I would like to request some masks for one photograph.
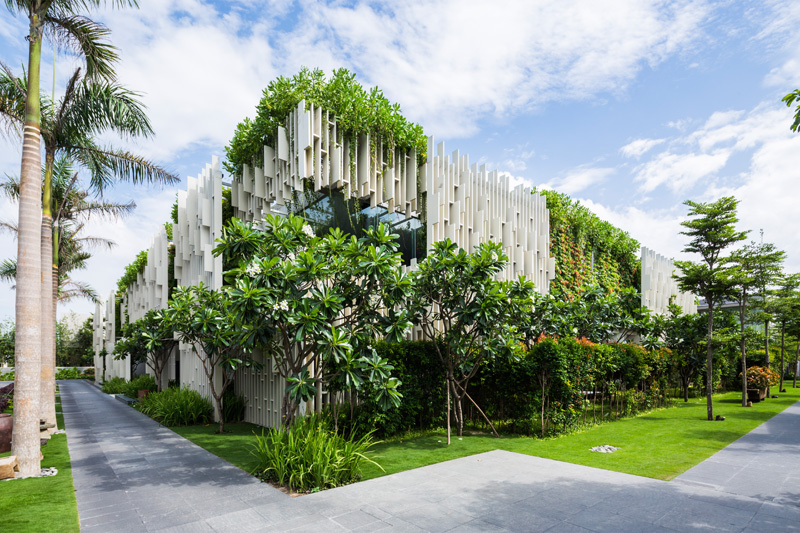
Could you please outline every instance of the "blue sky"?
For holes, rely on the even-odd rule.
[[[674,2],[641,0],[486,2],[465,0],[386,2],[141,0],[139,10],[104,11],[93,16],[107,24],[122,56],[118,77],[130,88],[141,92],[158,136],[130,146],[186,177],[196,176],[213,155],[221,156],[236,123],[252,113],[262,90],[276,75],[290,76],[303,66],[331,69],[343,66],[355,71],[364,85],[376,85],[439,142],[520,180],[566,192],[649,247],[669,257],[683,257],[680,223],[686,212],[683,200],[709,201],[730,193],[740,199],[741,226],[788,251],[787,270],[800,271],[795,214],[799,194],[800,136],[789,131],[792,113],[779,99],[800,85],[800,3],[785,1],[750,2],[687,0]],[[98,251],[88,270],[75,275],[107,295],[136,252],[147,247],[157,226],[166,220],[177,189],[119,187],[107,194],[111,199],[137,201],[137,213],[124,222],[97,221],[91,231],[113,238],[121,245],[111,252]],[[0,59],[18,70],[27,54],[24,22],[2,10],[0,14]],[[19,171],[19,146],[14,140],[0,143],[0,172],[15,174]],[[61,54],[56,57],[56,90],[77,63]],[[0,285],[0,318],[13,315],[13,292]],[[15,242],[0,236],[0,257],[14,255]],[[47,81],[53,76],[52,52],[46,52],[42,73]],[[78,301],[62,308],[87,314],[94,306]],[[2,202],[0,216],[13,219],[14,207]]]

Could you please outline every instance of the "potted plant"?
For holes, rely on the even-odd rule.
[[[779,378],[778,373],[768,368],[756,366],[752,366],[747,369],[747,390],[748,400],[754,403],[761,401],[766,397],[766,393],[767,387],[778,384]]]

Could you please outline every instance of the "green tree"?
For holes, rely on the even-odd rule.
[[[14,362],[15,330],[13,322],[9,320],[0,323],[0,366],[13,366]]]
[[[42,301],[44,317],[54,317],[50,320],[43,318],[42,350],[43,384],[41,395],[42,419],[55,421],[55,382],[51,372],[54,361],[54,340],[51,329],[56,316],[54,295],[57,281],[59,226],[54,218],[60,210],[55,198],[54,173],[58,158],[77,163],[89,170],[91,187],[100,194],[114,179],[136,183],[145,181],[168,183],[175,182],[178,178],[154,164],[136,155],[110,147],[98,146],[93,137],[110,130],[123,137],[148,137],[153,133],[141,103],[137,99],[138,95],[111,81],[83,76],[80,69],[76,69],[68,81],[64,96],[56,102],[41,94],[41,134],[45,150],[42,237],[43,285]],[[0,111],[12,124],[23,125],[24,117],[20,112],[28,96],[24,79],[16,78],[10,71],[0,73]],[[52,255],[51,267],[45,268],[45,263]]]
[[[793,132],[797,132],[800,128],[800,89],[797,89],[792,92],[784,96],[782,100],[789,108],[797,101],[799,103],[796,107],[793,124],[790,127]]]
[[[123,337],[116,343],[114,352],[117,359],[130,355],[134,363],[144,362],[153,373],[158,391],[163,391],[163,372],[177,343],[172,322],[165,319],[163,310],[148,310],[141,319],[123,326]]]
[[[683,393],[684,401],[688,403],[689,386],[699,372],[703,369],[705,361],[703,352],[703,348],[707,341],[707,331],[706,318],[699,314],[683,314],[682,308],[672,303],[669,307],[669,313],[663,323],[663,330],[664,345],[671,350]]]
[[[226,293],[209,289],[201,283],[197,286],[177,287],[167,309],[163,310],[163,316],[167,323],[163,326],[174,330],[179,340],[189,345],[196,357],[200,360],[209,385],[209,389],[213,400],[220,433],[224,432],[223,398],[226,391],[233,381],[233,374],[238,368],[256,365],[237,342],[242,325],[235,323],[235,318],[231,311],[231,302]],[[141,349],[148,349],[145,344]]]
[[[731,245],[745,239],[746,232],[737,231],[734,226],[738,220],[736,213],[738,202],[734,197],[724,197],[712,203],[700,203],[689,200],[683,203],[689,207],[689,219],[680,224],[687,230],[680,232],[692,239],[682,251],[701,255],[701,262],[676,261],[676,266],[681,272],[674,275],[682,291],[691,292],[705,298],[708,307],[707,328],[706,381],[707,411],[708,420],[713,420],[713,329],[714,307],[733,291],[726,258],[721,253]]]
[[[450,441],[450,405],[452,396],[458,435],[462,436],[464,420],[462,402],[467,397],[483,415],[480,408],[467,393],[468,382],[474,377],[483,361],[501,356],[519,355],[521,336],[507,318],[513,314],[507,312],[523,304],[513,302],[511,284],[498,281],[493,277],[504,269],[508,261],[500,243],[487,242],[478,246],[469,254],[448,239],[434,244],[426,258],[411,275],[412,289],[408,305],[414,323],[420,327],[425,338],[434,342],[437,354],[446,374],[448,445]],[[528,302],[533,300],[532,284],[528,284],[521,288],[517,286],[513,293],[516,298]]]
[[[316,398],[319,411],[323,384],[332,392],[343,390],[360,390],[366,380],[376,390],[376,398],[384,408],[399,402],[399,381],[391,376],[392,366],[375,352],[374,344],[377,339],[400,340],[410,326],[407,313],[398,307],[409,286],[408,277],[402,273],[402,259],[397,251],[396,236],[383,224],[368,229],[362,238],[347,236],[338,228],[331,229],[326,236],[318,237],[302,217],[267,216],[263,232],[234,218],[225,230],[214,253],[223,256],[225,264],[239,264],[225,274],[229,284],[226,292],[241,332],[240,341],[246,351],[260,350],[274,360],[277,371],[289,384],[285,392],[282,409],[284,425],[292,422],[300,402]]]
[[[747,407],[747,385],[746,372],[747,368],[745,319],[747,311],[748,296],[768,283],[767,277],[773,277],[779,270],[785,256],[784,252],[777,250],[772,243],[751,243],[732,253],[729,262],[732,268],[728,273],[739,307],[741,367],[742,407]]]
[[[798,287],[800,287],[800,274],[783,275],[777,282],[777,286],[771,293],[771,304],[780,325],[781,335],[781,355],[779,391],[783,392],[783,386],[784,376],[786,372],[785,357],[785,339],[787,328],[790,324],[800,312],[800,293],[798,293]]]
[[[106,4],[117,6],[136,6],[136,0],[114,0],[107,2],[100,0],[5,0],[6,7],[12,12],[24,14],[29,21],[27,79],[28,96],[25,102],[23,135],[19,213],[18,266],[18,288],[16,294],[16,322],[17,340],[15,349],[16,359],[13,446],[12,453],[18,457],[21,475],[40,476],[40,461],[39,428],[42,331],[42,261],[40,228],[44,227],[41,208],[40,79],[41,49],[44,33],[48,32],[56,41],[82,55],[86,62],[87,72],[91,77],[113,78],[113,64],[117,59],[116,50],[103,40],[108,36],[108,30],[83,15],[86,10]],[[45,270],[50,270],[51,258],[45,254],[44,260]]]

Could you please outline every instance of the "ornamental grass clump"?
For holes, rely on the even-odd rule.
[[[747,369],[747,388],[763,390],[770,386],[778,385],[779,380],[779,376],[777,372],[765,367],[752,366]]]
[[[147,374],[143,374],[134,378],[125,384],[121,393],[131,398],[138,398],[138,391],[144,390],[152,392],[157,390],[157,386],[153,377]]]
[[[367,451],[375,444],[370,433],[356,440],[348,439],[333,432],[323,420],[316,416],[310,416],[295,423],[292,427],[268,430],[256,439],[252,453],[259,463],[252,473],[266,480],[274,482],[295,491],[306,492],[330,488],[354,482],[361,477],[360,468],[364,461],[382,467],[366,456]]]
[[[210,401],[195,391],[185,388],[169,388],[163,391],[149,394],[138,402],[137,409],[166,426],[182,426],[208,423],[211,419],[212,413],[212,407]]]
[[[124,394],[127,383],[125,379],[120,377],[113,377],[103,383],[102,392],[109,394]]]

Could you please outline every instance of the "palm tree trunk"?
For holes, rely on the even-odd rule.
[[[41,376],[39,417],[48,424],[56,425],[55,402],[55,368],[56,364],[55,347],[56,342],[54,314],[55,306],[53,296],[53,259],[54,261],[52,210],[52,179],[54,155],[46,152],[45,163],[45,173],[42,202],[43,212],[41,227],[41,270],[42,274],[41,293],[42,328],[41,345]]]
[[[39,409],[41,362],[41,248],[40,229],[42,217],[41,206],[40,100],[39,93],[42,29],[38,13],[30,17],[28,79],[28,95],[26,106],[20,179],[16,304],[15,381],[14,420],[11,454],[17,456],[21,476],[39,476],[41,472],[39,422]]]

